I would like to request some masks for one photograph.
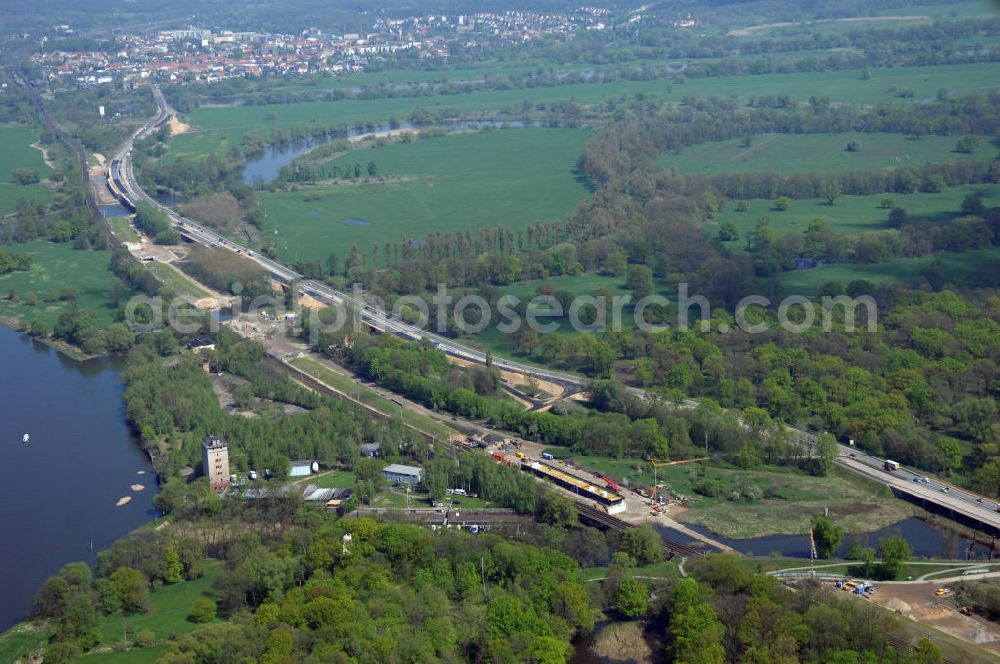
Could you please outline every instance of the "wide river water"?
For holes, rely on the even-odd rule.
[[[27,616],[34,595],[44,580],[66,563],[76,561],[95,562],[96,553],[131,530],[155,518],[152,500],[157,490],[156,477],[145,453],[141,450],[126,423],[119,372],[121,360],[107,357],[85,362],[74,362],[51,348],[0,325],[0,534],[0,580],[0,632]],[[132,500],[119,507],[115,504],[126,495]],[[25,432],[31,434],[28,444],[21,442]],[[133,490],[131,485],[144,485],[142,490]]]

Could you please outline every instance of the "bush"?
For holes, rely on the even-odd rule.
[[[717,498],[722,496],[725,490],[719,481],[715,480],[706,479],[694,485],[694,491],[703,496],[711,498]]]
[[[49,336],[49,331],[45,322],[39,319],[33,319],[30,324],[29,333],[31,336],[39,338],[45,338]]]
[[[210,598],[206,597],[202,597],[197,600],[192,608],[189,618],[192,622],[199,623],[206,623],[215,619],[217,614],[217,609],[216,602]]]
[[[155,634],[149,629],[142,629],[135,634],[135,646],[141,648],[148,648],[155,644]]]
[[[34,184],[39,182],[39,176],[37,172],[27,168],[15,168],[12,172],[12,178],[14,183],[21,185],[25,185]]]
[[[53,643],[46,648],[44,655],[44,660],[45,664],[67,664],[77,658],[81,654],[81,649],[75,642],[65,641]]]

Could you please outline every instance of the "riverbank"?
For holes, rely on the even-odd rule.
[[[25,328],[26,322],[22,319],[5,316],[0,316],[0,325],[14,332],[22,334],[41,344],[45,345],[60,353],[64,356],[72,360],[79,362],[83,362],[101,357],[103,355],[89,355],[83,352],[81,349],[66,342],[48,337],[32,337]]]

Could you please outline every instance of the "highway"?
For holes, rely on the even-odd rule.
[[[971,492],[926,475],[922,471],[900,466],[897,470],[889,471],[885,470],[885,459],[867,454],[853,447],[839,445],[837,462],[854,471],[886,484],[895,490],[909,495],[919,502],[929,502],[990,527],[1000,533],[1000,515],[997,511],[997,501]]]
[[[307,279],[295,271],[205,227],[184,217],[150,197],[136,182],[133,171],[132,150],[135,141],[145,138],[169,120],[176,112],[169,106],[158,87],[153,86],[152,90],[158,109],[156,118],[139,129],[114,154],[109,172],[109,185],[123,203],[134,208],[135,201],[144,201],[162,211],[176,224],[178,232],[195,242],[210,247],[222,247],[245,256],[256,262],[277,280],[285,284],[298,281],[301,291],[325,304],[347,306],[359,312],[363,321],[378,330],[413,340],[429,339],[443,352],[458,358],[482,364],[486,362],[486,354],[482,351],[401,321],[347,294],[318,281]],[[493,365],[500,369],[555,382],[567,387],[581,389],[586,387],[588,380],[578,375],[536,367],[501,358],[494,358]],[[645,396],[645,391],[631,388],[636,395]],[[687,406],[692,407],[697,403],[691,400]]]
[[[287,284],[297,280],[302,292],[325,304],[349,307],[358,313],[363,321],[375,329],[412,340],[429,339],[442,351],[454,357],[481,364],[486,363],[486,354],[479,350],[398,320],[387,313],[321,282],[309,279],[281,264],[184,217],[150,197],[136,182],[133,171],[132,150],[134,142],[148,136],[173,117],[176,112],[168,105],[159,87],[153,86],[152,90],[158,110],[157,116],[133,134],[114,154],[108,174],[109,186],[123,204],[134,209],[134,201],[144,201],[162,211],[176,224],[178,232],[194,242],[211,247],[221,247],[242,255],[256,262],[278,281]],[[888,485],[921,501],[931,502],[988,526],[1000,533],[1000,513],[996,512],[996,504],[989,499],[934,480],[927,482],[913,482],[912,477],[923,477],[923,473],[902,469],[891,474],[883,470],[883,460],[862,453],[854,448],[841,446],[837,462],[845,467]],[[502,358],[493,358],[493,365],[501,369],[554,382],[577,390],[586,389],[589,380],[578,375],[541,368]],[[808,448],[815,445],[817,436],[802,430],[788,427]],[[652,396],[643,389],[629,387],[630,394],[644,398]],[[699,402],[687,398],[677,405],[686,408],[695,408]]]

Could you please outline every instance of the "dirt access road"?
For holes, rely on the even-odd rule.
[[[966,616],[961,614],[953,596],[938,597],[933,593],[943,585],[940,581],[932,582],[886,583],[878,584],[877,592],[871,598],[873,602],[926,625],[933,627],[968,642],[1000,655],[1000,625],[976,615]]]

